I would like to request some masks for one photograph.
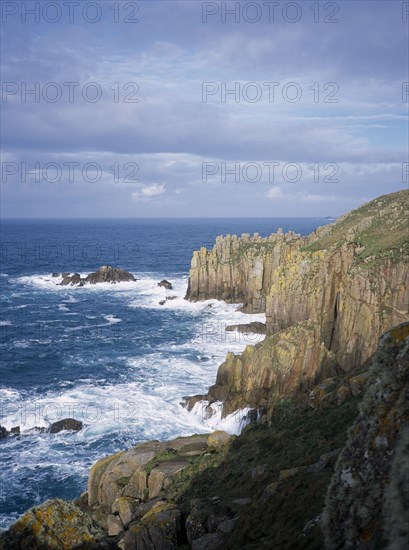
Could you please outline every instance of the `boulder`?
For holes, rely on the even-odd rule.
[[[207,441],[209,446],[212,447],[216,448],[220,447],[224,445],[236,437],[220,430],[212,433],[208,436]]]
[[[172,290],[173,289],[172,284],[168,281],[164,279],[165,280],[161,280],[158,284],[158,286],[162,287],[168,290]]]
[[[85,548],[98,547],[102,548],[105,535],[103,531],[92,519],[89,515],[84,513],[72,503],[57,499],[44,502],[41,506],[32,508],[16,521],[9,529],[0,535],[0,547],[9,550],[19,550],[26,548],[31,550],[69,548]]]
[[[200,498],[192,499],[190,506],[190,512],[186,520],[186,531],[188,542],[194,547],[197,541],[202,540],[207,534],[219,531],[223,532],[223,529],[229,529],[228,521],[231,521],[234,515],[231,509],[222,504],[219,497],[206,497]]]
[[[48,433],[57,433],[64,430],[75,431],[80,431],[83,427],[83,423],[80,421],[71,418],[67,418],[53,423],[47,430]]]
[[[124,526],[119,516],[114,515],[110,514],[107,518],[107,527],[108,535],[111,536],[116,536],[123,531],[124,531]]]
[[[135,499],[130,497],[118,497],[114,502],[112,506],[111,510],[113,514],[118,514],[124,527],[127,527],[134,517],[140,503],[139,499]]]
[[[351,377],[349,380],[349,385],[353,396],[356,397],[361,395],[366,384],[368,380],[368,374],[366,373],[362,373],[362,374],[355,376]]]
[[[52,277],[54,277],[55,278],[60,276],[60,274],[56,272],[54,272],[53,274],[52,272]]]
[[[118,547],[122,550],[146,549],[147,550],[175,550],[180,546],[181,540],[181,511],[173,504],[161,503],[157,503],[148,513],[143,516],[141,521],[137,523],[131,523],[128,529],[118,543]]]
[[[115,461],[117,458],[124,454],[124,450],[114,455],[109,456],[101,459],[96,462],[91,468],[89,477],[88,482],[88,505],[92,506],[97,503],[98,503],[101,480],[103,475],[111,462]]]
[[[349,387],[344,385],[342,385],[337,389],[336,394],[336,399],[337,405],[340,405],[344,403],[351,395],[351,391]]]
[[[1,426],[0,427],[0,439],[7,437],[9,434],[9,432],[5,427]]]
[[[151,471],[148,479],[149,499],[157,497],[163,489],[166,489],[170,484],[173,477],[189,465],[189,463],[184,461],[167,461],[160,464]]]
[[[145,500],[147,491],[147,473],[142,468],[155,457],[156,453],[163,449],[163,445],[157,442],[151,441],[139,445],[123,453],[114,456],[113,458],[105,468],[100,478],[99,483],[97,500],[101,505],[111,507],[117,497],[124,496]],[[96,483],[91,482],[93,486]]]
[[[262,502],[266,502],[270,499],[276,495],[278,487],[280,485],[278,481],[275,482],[273,482],[266,486],[260,498],[261,503]]]

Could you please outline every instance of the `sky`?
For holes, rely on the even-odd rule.
[[[1,6],[1,113],[1,212],[3,217],[57,218],[84,217],[236,217],[337,216],[377,196],[409,187],[408,130],[409,81],[408,66],[409,3],[391,0],[361,0],[279,2],[267,1],[202,2],[197,0],[101,1],[2,1]]]

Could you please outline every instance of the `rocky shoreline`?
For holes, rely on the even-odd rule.
[[[234,303],[243,303],[243,312],[266,312],[266,325],[230,326],[231,330],[265,331],[266,338],[254,346],[247,346],[242,355],[228,354],[207,394],[187,398],[186,405],[190,409],[198,403],[221,403],[223,417],[247,406],[252,421],[237,438],[220,431],[209,435],[195,435],[166,442],[149,441],[100,460],[91,468],[87,492],[71,503],[56,498],[30,510],[0,537],[0,548],[104,548],[169,550],[256,549],[388,548],[394,550],[406,548],[409,532],[406,487],[409,422],[409,239],[407,228],[409,192],[404,191],[378,198],[307,237],[279,232],[265,239],[255,235],[219,237],[213,250],[202,249],[193,255],[186,298],[190,300],[221,299]],[[168,290],[168,280],[158,284]]]

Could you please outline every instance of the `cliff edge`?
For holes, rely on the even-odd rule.
[[[381,333],[409,319],[409,191],[400,191],[374,200],[340,218],[335,224],[320,228],[308,237],[276,234],[264,239],[257,237],[219,237],[213,250],[194,253],[190,273],[188,299],[227,298],[231,301],[243,300],[245,312],[266,311],[267,338],[255,346],[248,346],[241,355],[229,354],[219,369],[216,382],[205,396],[196,396],[187,403],[191,409],[200,397],[207,402],[223,401],[225,414],[244,406],[265,407],[277,398],[295,393],[302,387],[315,385],[322,379],[340,371],[346,372],[363,363],[373,354]]]

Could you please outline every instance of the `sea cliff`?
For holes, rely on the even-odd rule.
[[[225,414],[245,406],[264,406],[280,397],[296,393],[302,386],[311,386],[333,373],[346,372],[366,361],[374,352],[379,338],[383,332],[409,318],[409,191],[401,191],[372,201],[342,217],[335,224],[321,228],[306,238],[277,234],[266,238],[219,238],[212,252],[203,249],[193,255],[187,299],[219,298],[227,295],[230,301],[243,300],[245,311],[266,311],[267,339],[253,347],[248,346],[241,355],[229,354],[219,369],[216,382],[202,398],[208,402],[223,401]],[[190,408],[198,401],[199,395],[187,402]],[[236,260],[231,250],[238,251]]]
[[[55,499],[33,508],[0,536],[0,548],[10,550],[23,548],[42,549],[96,548],[161,550],[274,549],[405,549],[408,538],[407,463],[409,420],[409,237],[408,232],[409,192],[404,191],[378,198],[307,237],[279,233],[266,238],[248,236],[219,238],[213,251],[201,250],[193,255],[187,298],[194,301],[215,298],[244,304],[244,311],[267,313],[266,339],[236,356],[230,352],[218,371],[216,382],[205,396],[196,396],[186,402],[191,408],[199,401],[222,403],[224,415],[246,406],[259,411],[238,437],[220,431],[162,442],[148,441],[99,460],[91,469],[86,493],[72,503]]]

